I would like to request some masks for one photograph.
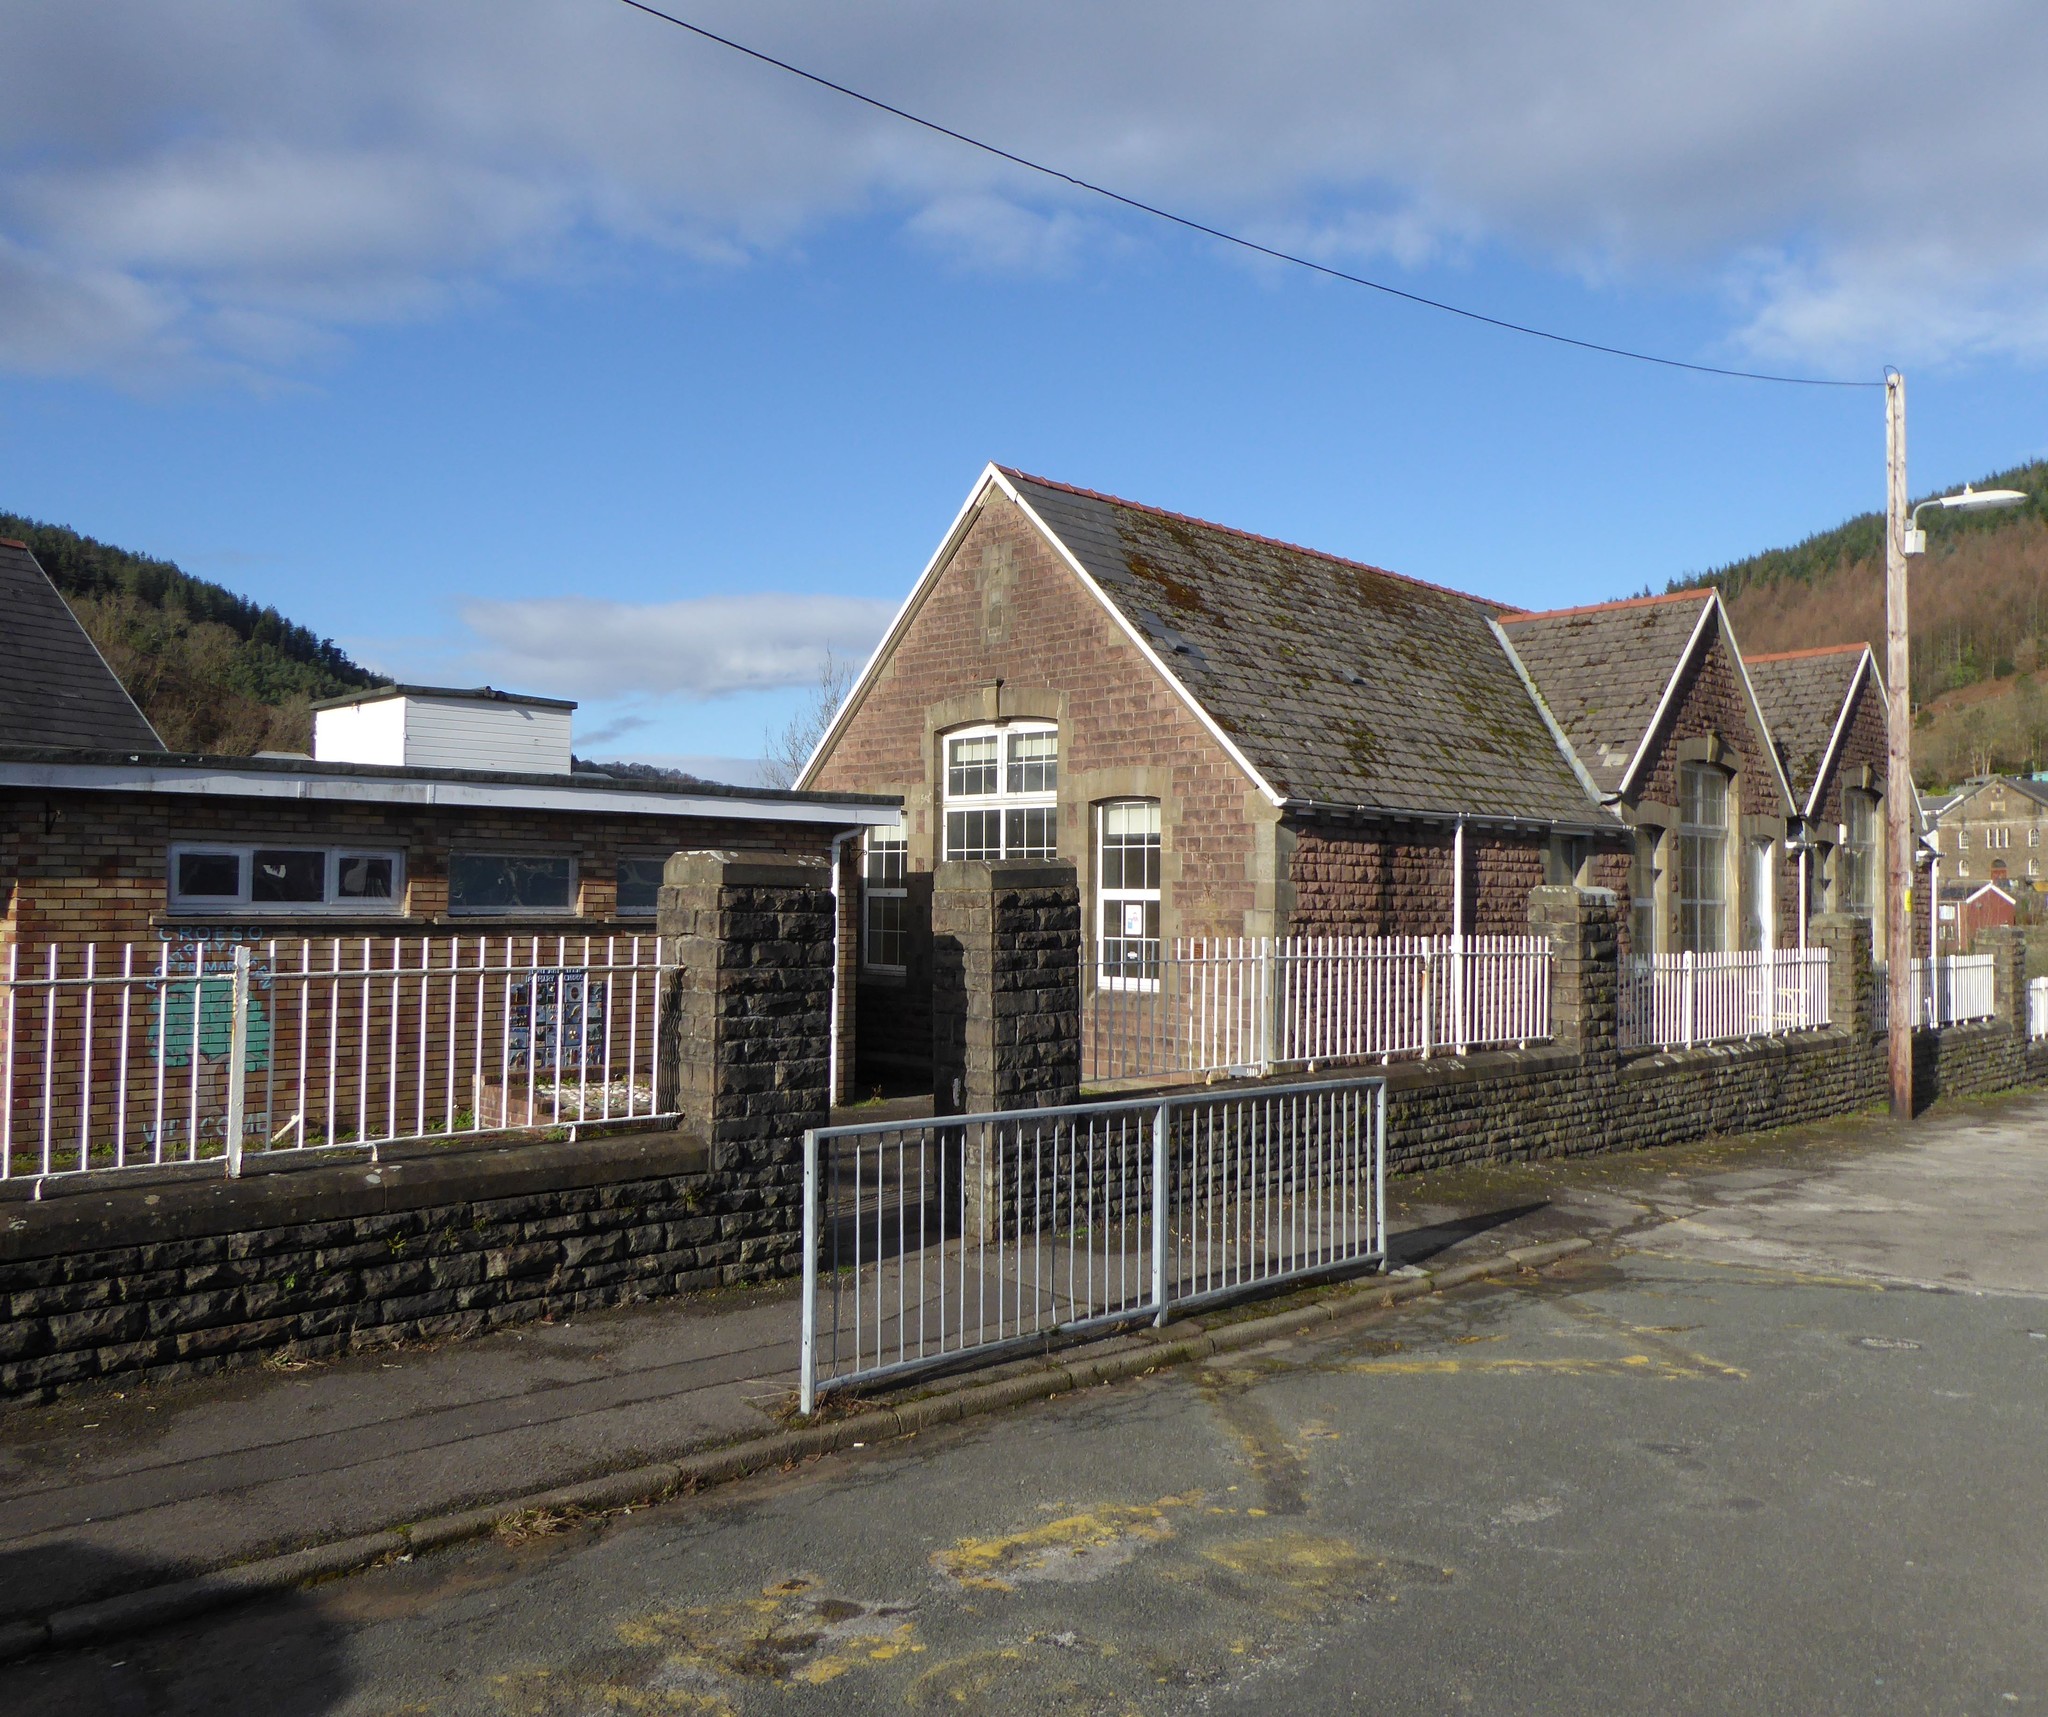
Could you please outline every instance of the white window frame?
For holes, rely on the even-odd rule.
[[[1057,724],[1040,720],[980,724],[953,729],[940,736],[941,838],[942,858],[961,856],[954,838],[954,817],[980,813],[996,817],[997,842],[993,852],[978,846],[965,856],[1000,859],[1057,856],[1059,843],[1057,783],[1059,741]],[[963,742],[991,739],[995,740],[994,791],[955,790],[955,748]],[[1051,851],[1031,851],[1029,841],[1018,839],[1013,847],[1013,818],[1042,811]],[[1049,785],[1044,781],[1044,766],[1017,756],[1020,740],[1050,737],[1053,742]],[[1038,786],[1012,785],[1036,767],[1041,774]]]
[[[1881,915],[1879,878],[1881,873],[1882,807],[1878,797],[1858,789],[1845,789],[1843,801],[1844,818],[1837,860],[1841,890],[1835,910],[1877,921]],[[1866,807],[1869,818],[1867,841],[1855,840],[1855,808]]]
[[[1679,950],[1706,953],[1724,952],[1730,947],[1729,918],[1736,904],[1730,884],[1729,857],[1733,831],[1734,785],[1728,773],[1711,764],[1687,762],[1679,765],[1678,799],[1679,809],[1673,883],[1674,929]],[[1720,820],[1717,825],[1687,821],[1688,780],[1715,781],[1719,789]],[[1711,907],[1716,916],[1713,947],[1699,947],[1704,910]],[[1713,863],[1703,863],[1701,849],[1711,842]],[[1688,885],[1710,884],[1714,892],[1688,891]]]
[[[406,881],[404,851],[365,844],[332,844],[284,840],[242,841],[185,840],[169,844],[165,891],[168,911],[181,915],[233,914],[272,916],[392,916],[404,913]],[[281,902],[252,900],[255,854],[259,852],[320,853],[323,859],[323,899],[318,902]],[[178,883],[180,860],[187,856],[233,856],[238,866],[235,895],[183,896]],[[345,861],[358,858],[387,861],[392,865],[392,890],[389,898],[339,896],[340,868]]]
[[[908,861],[906,825],[900,816],[894,824],[871,826],[864,831],[862,845],[862,892],[861,953],[864,970],[898,977],[907,971],[907,886]],[[892,935],[898,938],[898,950],[906,959],[890,962],[873,957],[878,935]],[[899,920],[894,926],[878,930],[877,918],[892,915]]]
[[[575,856],[558,852],[480,848],[468,848],[450,852],[448,873],[449,895],[448,911],[451,917],[476,918],[563,918],[577,916],[581,873]],[[563,906],[457,906],[454,901],[453,872],[456,860],[477,858],[508,860],[566,860],[568,867],[567,901]]]
[[[1163,938],[1161,934],[1163,846],[1160,802],[1156,799],[1126,798],[1099,802],[1094,809],[1096,905],[1095,920],[1097,984],[1105,990],[1158,991],[1162,972]],[[1123,880],[1110,885],[1109,843],[1111,812],[1138,807],[1149,809],[1152,818],[1150,884],[1130,884],[1124,860],[1116,866]],[[1141,944],[1139,959],[1133,963],[1124,958],[1129,942]],[[1132,937],[1128,928],[1131,913],[1138,913],[1139,933]],[[1113,934],[1109,930],[1113,910],[1123,927]],[[1141,945],[1151,944],[1151,957],[1146,959]]]

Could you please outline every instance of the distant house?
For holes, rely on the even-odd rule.
[[[1717,591],[1709,589],[1502,618],[1501,630],[1602,803],[1630,832],[1625,893],[1631,902],[1630,945],[1636,954],[1769,948],[1797,942],[1797,903],[1784,853],[1799,810]]]
[[[2018,777],[1992,776],[1967,782],[1948,798],[1930,807],[1942,876],[1971,891],[1988,882],[1996,884],[2023,899],[2048,892],[2048,853],[2044,853],[2044,826],[2048,826],[2048,783]]]
[[[2013,925],[2017,919],[2015,896],[1995,883],[1986,882],[1967,894],[1962,901],[1959,919],[1961,952],[1972,952],[1978,934],[1982,929]]]
[[[319,712],[317,756],[220,757],[168,753],[25,547],[0,543],[0,595],[9,623],[0,629],[0,952],[55,942],[193,941],[447,933],[568,937],[651,930],[664,858],[682,848],[736,848],[825,855],[860,828],[896,820],[895,802],[852,794],[793,793],[615,778],[572,768],[569,703],[469,688],[383,687],[352,695]]]
[[[1804,840],[1798,859],[1798,882],[1802,913],[1841,912],[1872,919],[1877,956],[1882,958],[1887,932],[1883,910],[1886,838],[1885,816],[1887,695],[1872,652],[1866,644],[1846,645],[1744,658],[1795,793]]]
[[[867,836],[861,1040],[870,1052],[891,1037],[902,1062],[929,1052],[929,872],[948,857],[1061,856],[1079,869],[1095,960],[1141,967],[1173,939],[1296,934],[1387,935],[1526,931],[1529,888],[1597,873],[1627,887],[1629,832],[1561,741],[1495,623],[1513,609],[1353,561],[991,465],[984,470],[801,778],[804,788],[901,795],[903,824]]]

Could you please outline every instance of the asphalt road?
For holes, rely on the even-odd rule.
[[[1644,1214],[1621,1242],[1523,1285],[1469,1289],[1320,1342],[1279,1344],[1224,1367],[1105,1389],[623,1518],[568,1524],[396,1566],[109,1649],[50,1657],[0,1672],[0,1711],[435,1714],[990,1712],[2021,1712],[2048,1709],[2048,1110],[2037,1099],[1790,1161],[1765,1149],[1638,1163],[1578,1196],[1633,1200]]]

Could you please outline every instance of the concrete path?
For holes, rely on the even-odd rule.
[[[275,1717],[570,1717],[645,1710],[729,1717],[943,1710],[1172,1714],[1716,1712],[1891,1713],[2048,1711],[2048,1484],[2040,1458],[2048,1375],[2048,1098],[1923,1118],[1907,1135],[1876,1121],[1678,1152],[1403,1185],[1411,1243],[1453,1252],[1571,1227],[1609,1240],[1549,1273],[1399,1306],[1363,1323],[960,1424],[630,1514],[498,1536],[137,1638],[0,1668],[0,1711],[179,1714],[258,1708]]]
[[[783,1287],[619,1310],[448,1345],[293,1368],[270,1366],[202,1383],[102,1392],[0,1415],[0,1620],[677,1455],[768,1428],[787,1402],[795,1371],[796,1295]],[[1582,1235],[1702,1260],[2016,1294],[2048,1293],[2048,1250],[2041,1242],[2048,1097],[1969,1105],[1923,1118],[1908,1135],[1872,1119],[1628,1158],[1481,1170],[1393,1183],[1390,1214],[1402,1256],[1440,1266],[1548,1239]]]

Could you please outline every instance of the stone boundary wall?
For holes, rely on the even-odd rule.
[[[785,1270],[795,1246],[782,1203],[713,1173],[709,1146],[682,1134],[658,1134],[508,1148],[137,1187],[0,1204],[0,1398],[43,1397],[88,1380],[166,1380],[208,1372],[277,1352],[319,1358],[411,1340],[468,1336],[510,1323],[737,1282]]]

